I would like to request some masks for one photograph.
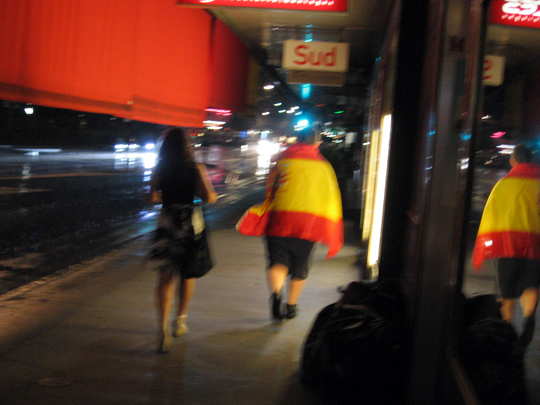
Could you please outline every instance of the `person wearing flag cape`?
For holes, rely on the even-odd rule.
[[[331,165],[320,153],[312,130],[306,129],[298,133],[298,142],[279,154],[275,165],[268,176],[265,202],[260,205],[252,206],[237,223],[237,230],[244,235],[258,236],[265,235],[268,260],[268,282],[271,293],[270,299],[271,315],[274,320],[291,319],[297,315],[297,302],[303,290],[308,274],[309,259],[315,243],[321,243],[328,246],[327,259],[333,257],[343,245],[343,224],[341,195],[335,173]],[[289,277],[288,292],[285,305],[282,305],[283,296],[282,291]]]
[[[484,260],[497,259],[497,281],[500,292],[500,310],[503,319],[511,323],[514,315],[514,304],[518,299],[524,316],[522,331],[517,342],[517,350],[524,351],[533,338],[535,323],[535,315],[539,297],[540,275],[540,209],[539,202],[540,180],[540,168],[532,162],[532,152],[523,144],[517,144],[510,158],[511,170],[494,187],[486,203],[479,228],[473,252],[473,267],[479,274],[485,269]]]

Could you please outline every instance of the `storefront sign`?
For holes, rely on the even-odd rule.
[[[268,8],[273,9],[281,9],[296,10],[313,11],[336,12],[347,12],[347,0],[177,0],[177,4],[185,6],[197,6],[207,8],[227,6],[228,7]]]
[[[531,28],[540,28],[540,1],[536,0],[493,0],[490,6],[490,10],[489,23],[498,24],[508,25]]]
[[[501,56],[493,55],[485,55],[484,61],[483,84],[487,86],[499,86],[503,84],[504,78],[505,61],[505,57]]]
[[[319,42],[307,42],[295,40],[285,40],[283,51],[282,67],[286,69],[297,70],[314,70],[321,71],[344,72],[348,71],[349,55],[349,43]]]

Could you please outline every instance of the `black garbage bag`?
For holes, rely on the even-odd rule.
[[[397,285],[391,282],[364,283],[354,282],[348,286],[341,300],[322,309],[317,316],[304,345],[302,360],[301,375],[303,383],[348,393],[352,395],[360,394],[365,400],[369,397],[377,398],[383,403],[388,400],[387,394],[397,395],[403,387],[404,377],[404,358],[403,354],[405,334],[402,319],[403,306]]]
[[[463,309],[463,334],[460,346],[463,364],[479,399],[483,404],[498,405],[521,405],[527,403],[527,396],[523,358],[523,354],[515,351],[515,346],[517,339],[517,333],[512,325],[502,319],[496,297],[490,294],[473,296],[464,300]]]

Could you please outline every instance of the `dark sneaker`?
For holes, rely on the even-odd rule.
[[[270,298],[271,308],[271,312],[272,318],[276,320],[280,320],[284,318],[283,317],[281,306],[282,306],[281,300],[281,296],[277,293],[273,293]]]
[[[284,317],[287,319],[292,319],[296,317],[297,313],[297,305],[295,304],[292,305],[286,304],[286,311]]]

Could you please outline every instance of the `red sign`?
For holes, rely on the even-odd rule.
[[[490,6],[489,23],[508,25],[531,28],[540,28],[540,2],[528,0],[493,0]]]
[[[301,10],[310,11],[339,12],[347,12],[347,0],[177,0],[177,4],[187,6],[197,6],[207,8],[226,6],[231,7],[268,8],[275,9]]]

